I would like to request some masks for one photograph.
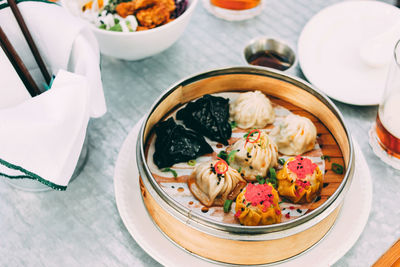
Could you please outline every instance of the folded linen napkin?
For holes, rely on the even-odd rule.
[[[98,46],[95,38],[85,22],[71,16],[60,6],[38,0],[23,0],[18,5],[35,42],[51,74],[57,74],[50,90],[34,98],[30,97],[1,48],[0,53],[0,176],[11,178],[28,178],[35,179],[55,189],[65,190],[74,170],[81,151],[89,118],[102,116],[106,111],[99,66],[100,56]],[[44,80],[12,13],[5,1],[0,1],[0,24],[37,83],[43,84]]]
[[[86,133],[86,128],[89,118],[89,84],[85,77],[61,70],[56,76],[51,89],[40,95],[14,107],[0,110],[0,174],[9,178],[28,178],[35,179],[55,189],[65,190],[77,163]]]
[[[106,111],[105,102],[102,89],[99,65],[100,58],[98,45],[95,37],[88,27],[87,22],[71,15],[63,8],[56,4],[39,0],[20,0],[18,6],[22,14],[36,44],[51,73],[56,73],[61,69],[84,75],[89,79],[91,95],[91,117],[101,117]],[[38,85],[44,84],[44,80],[35,61],[33,56],[13,15],[11,10],[5,0],[0,0],[0,24],[9,39],[31,73]],[[25,95],[27,100],[30,94],[26,94],[26,90],[21,83],[20,86],[3,86],[3,83],[12,85],[12,82],[7,82],[8,78],[16,75],[11,65],[7,72],[4,66],[0,67],[2,80],[0,88],[0,108],[19,101],[3,101],[3,95],[8,95],[8,99],[13,100],[12,94],[18,96]],[[9,60],[5,56],[3,51],[0,48],[0,63],[5,60]]]

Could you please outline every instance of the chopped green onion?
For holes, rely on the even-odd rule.
[[[219,152],[217,156],[218,157],[226,161],[228,157],[228,155],[226,151],[223,150]]]
[[[329,163],[331,161],[331,157],[327,155],[322,155],[321,158],[323,160],[327,159]]]
[[[284,158],[280,158],[279,157],[278,162],[280,165],[284,165],[285,163],[285,159]]]
[[[276,172],[274,168],[270,168],[269,171],[269,180],[268,178],[267,182],[272,184],[275,189],[277,188],[278,184]]]
[[[336,163],[332,163],[332,166],[331,167],[333,172],[334,172],[338,174],[343,174],[344,169],[342,165]]]
[[[265,180],[261,175],[257,175],[256,178],[259,184],[265,184]]]
[[[274,168],[270,168],[269,171],[270,177],[271,179],[275,179],[276,181],[277,177],[276,172]]]
[[[174,170],[170,168],[165,168],[160,171],[165,172],[171,172],[175,178],[178,176],[177,172]]]
[[[190,160],[186,163],[190,166],[195,166],[196,164],[196,160],[192,159],[194,160]]]
[[[223,208],[224,212],[227,213],[230,211],[232,203],[233,203],[233,200],[232,200],[226,199],[228,200],[225,200]]]
[[[230,124],[232,129],[236,128],[237,127],[237,123],[235,121],[231,121]]]
[[[239,167],[238,172],[241,173],[242,169],[242,167]]]
[[[101,24],[99,27],[99,29],[106,29],[106,24]]]
[[[233,150],[228,154],[225,150],[224,152],[223,150],[219,152],[217,156],[218,157],[224,160],[228,165],[233,161],[235,154],[239,151],[237,150]]]
[[[257,128],[253,128],[253,129],[247,132],[247,133],[242,137],[247,138],[250,133],[251,132]],[[255,132],[254,132],[250,135],[252,136]]]
[[[228,154],[227,158],[226,162],[227,160],[228,165],[234,160],[235,154],[239,151],[237,150],[233,150]]]

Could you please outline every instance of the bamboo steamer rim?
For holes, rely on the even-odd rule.
[[[321,221],[341,204],[350,186],[354,172],[354,149],[351,137],[340,112],[331,100],[323,93],[304,80],[270,68],[251,66],[238,66],[212,70],[196,74],[182,80],[176,83],[172,86],[156,100],[150,110],[146,115],[140,130],[137,146],[137,164],[144,184],[153,198],[155,198],[158,204],[181,221],[190,226],[205,233],[217,236],[239,240],[258,240],[275,239],[292,235],[305,230]],[[347,139],[349,155],[345,173],[342,181],[336,191],[320,206],[311,212],[292,220],[276,224],[259,226],[246,226],[229,224],[208,219],[199,214],[193,213],[190,209],[183,206],[161,189],[152,174],[146,163],[145,150],[145,130],[150,117],[159,105],[166,98],[179,88],[204,79],[224,75],[235,75],[235,74],[258,75],[276,79],[293,85],[307,92],[322,102],[335,116],[342,127]]]

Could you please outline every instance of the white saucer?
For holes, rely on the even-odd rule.
[[[298,56],[300,65],[306,78],[319,89],[332,98],[345,103],[357,105],[375,105],[379,104],[384,89],[388,67],[378,68],[372,68],[363,63],[359,55],[360,48],[365,41],[382,33],[400,20],[400,10],[392,5],[376,1],[344,1],[326,8],[315,15],[305,26],[299,38],[298,45]]]
[[[114,178],[115,196],[118,209],[121,217],[130,234],[141,247],[151,256],[160,263],[166,266],[211,266],[219,266],[217,264],[201,259],[178,247],[159,231],[147,213],[142,200],[140,191],[136,161],[136,146],[137,136],[142,120],[134,127],[124,142],[119,154],[116,164]],[[357,143],[354,140],[356,151],[356,172],[340,214],[334,226],[324,239],[311,249],[297,257],[277,265],[282,266],[330,266],[343,256],[355,243],[365,227],[371,207],[372,195],[372,183],[370,173],[364,157]],[[357,216],[354,216],[354,211],[357,211]]]

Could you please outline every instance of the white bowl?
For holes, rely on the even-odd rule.
[[[137,60],[152,56],[165,50],[175,43],[182,34],[190,19],[197,4],[198,0],[188,0],[188,6],[184,13],[176,19],[166,24],[153,29],[135,32],[116,32],[99,29],[93,25],[91,27],[99,43],[101,53],[105,55],[127,60]],[[71,0],[61,0],[62,5],[75,15],[77,14],[77,10],[70,10],[77,7],[70,4]]]

